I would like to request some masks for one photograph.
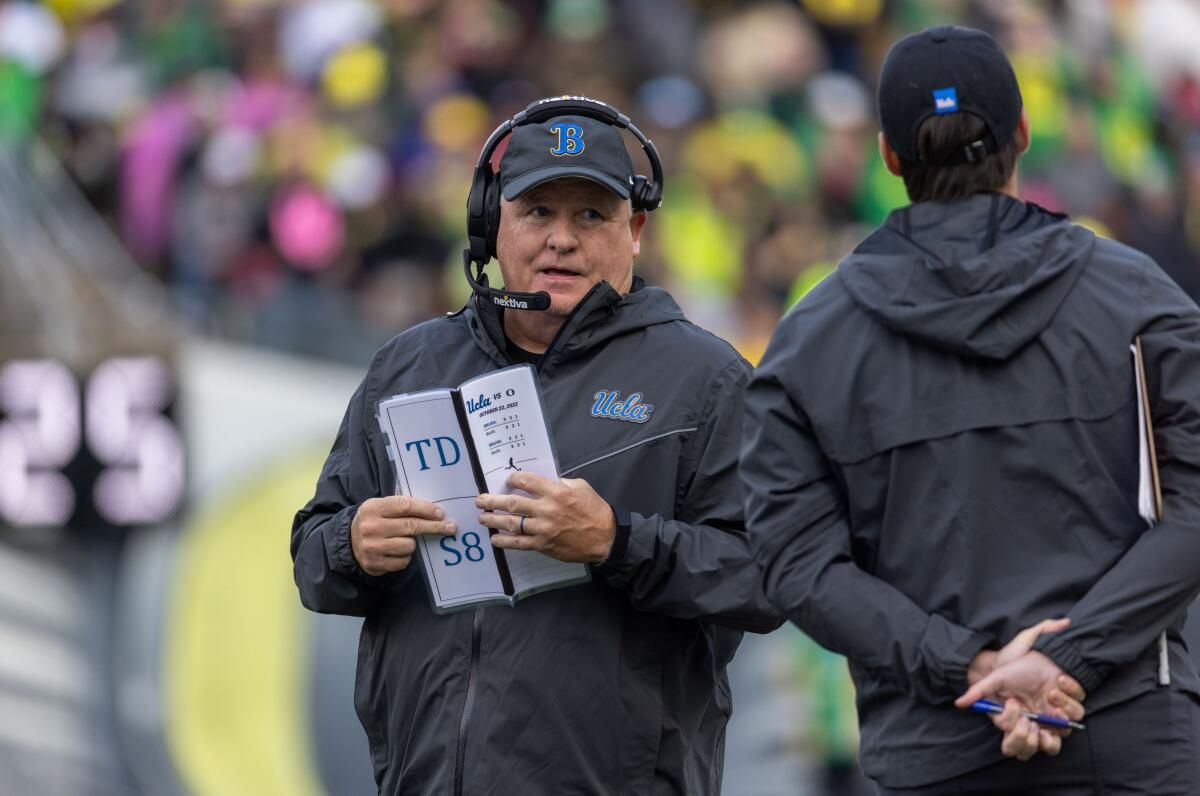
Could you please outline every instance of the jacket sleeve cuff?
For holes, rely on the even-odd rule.
[[[327,524],[322,533],[330,569],[336,573],[365,584],[377,583],[379,579],[366,573],[359,565],[353,554],[350,535],[350,528],[357,511],[358,506],[351,506],[342,510]]]
[[[954,699],[968,689],[967,673],[972,661],[992,640],[990,634],[972,631],[954,624],[934,613],[926,630],[922,645],[927,649],[942,651],[937,665],[929,668],[930,684],[940,697]]]
[[[611,506],[616,527],[614,538],[608,557],[596,566],[597,571],[602,574],[616,571],[624,562],[627,556],[632,528],[632,520],[629,512],[623,508]]]
[[[1046,655],[1066,673],[1072,677],[1090,694],[1104,681],[1105,673],[1085,661],[1068,640],[1057,634],[1041,636],[1034,644],[1032,649]]]

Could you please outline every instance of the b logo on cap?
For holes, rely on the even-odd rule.
[[[936,89],[932,91],[935,108],[935,113],[940,114],[956,113],[959,109],[956,88],[950,87],[951,88]]]
[[[551,149],[550,153],[555,156],[578,156],[585,150],[585,144],[582,137],[583,131],[581,127],[575,124],[559,123],[548,128],[558,136],[558,142],[556,147]]]

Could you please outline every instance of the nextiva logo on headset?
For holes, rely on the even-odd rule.
[[[501,197],[510,201],[543,182],[564,177],[580,177],[593,180],[632,204],[634,210],[654,211],[661,203],[663,180],[661,161],[652,142],[618,110],[598,100],[577,96],[539,99],[495,130],[486,143],[477,162],[468,199],[468,247],[464,252],[464,270],[474,292],[503,308],[544,311],[550,307],[550,294],[510,292],[490,287],[483,268],[495,256]],[[651,177],[636,175],[619,130],[626,129],[639,140],[651,166]],[[492,172],[491,159],[504,137],[510,136],[498,175]]]
[[[516,299],[508,295],[497,297],[493,295],[493,301],[499,306],[507,308],[527,310],[525,309],[530,309],[528,302]]]

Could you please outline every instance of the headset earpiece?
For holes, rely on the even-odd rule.
[[[631,203],[634,210],[652,211],[660,205],[660,199],[656,185],[643,175],[636,175],[633,179],[633,183],[630,190]]]
[[[477,263],[486,264],[490,257],[488,250],[489,231],[487,225],[487,213],[486,204],[489,180],[486,169],[490,169],[490,164],[476,167],[472,180],[472,184],[467,203],[467,219],[468,249],[471,260]]]
[[[642,175],[634,175],[630,189],[630,199],[633,210],[636,211],[645,209],[645,197],[648,181],[646,177]]]
[[[494,176],[485,182],[487,183],[484,199],[484,209],[485,215],[487,256],[492,257],[497,257],[497,239],[500,222],[500,195],[499,180]]]

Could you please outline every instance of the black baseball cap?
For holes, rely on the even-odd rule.
[[[1013,137],[1020,118],[1022,98],[1015,74],[1008,58],[995,39],[984,31],[958,26],[937,26],[902,38],[891,47],[883,63],[878,89],[878,110],[883,134],[896,153],[906,161],[918,161],[917,134],[922,122],[934,115],[962,112],[973,114],[985,122],[989,135],[964,147],[958,157],[952,157],[947,163],[975,161],[1003,146]]]
[[[634,174],[632,162],[620,133],[616,127],[590,117],[575,115],[551,117],[543,122],[523,124],[514,128],[500,163],[499,178],[503,198],[512,201],[530,189],[550,180],[566,177],[578,177],[593,180],[623,199],[629,199]]]

